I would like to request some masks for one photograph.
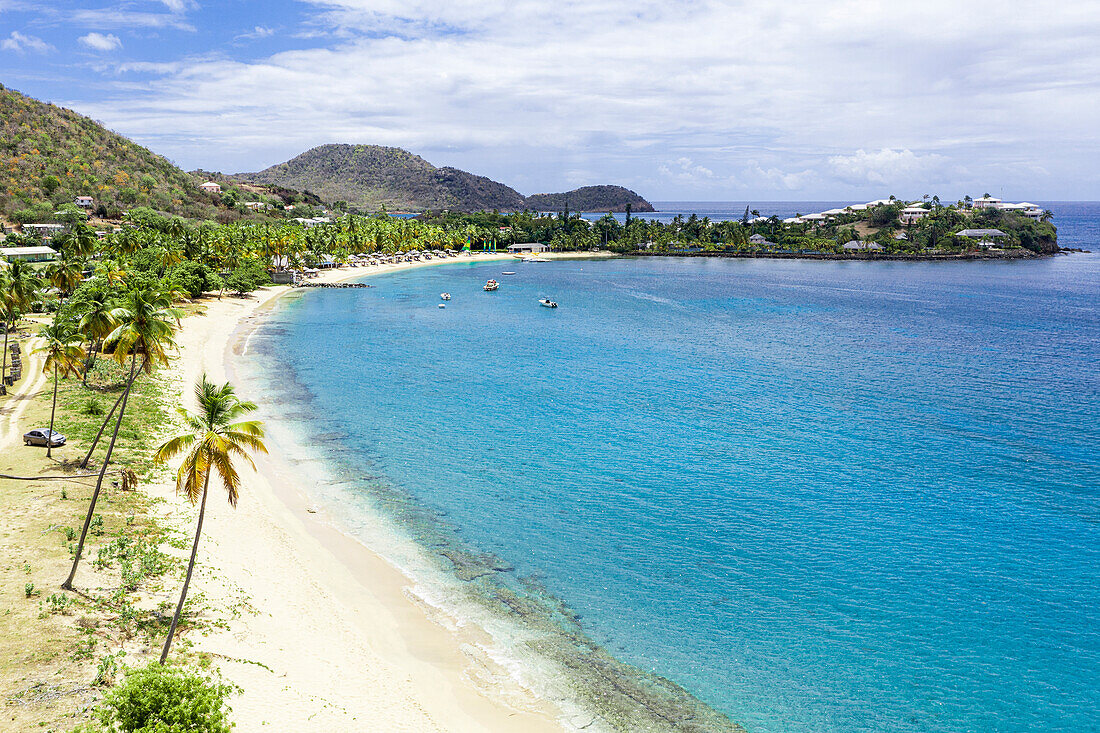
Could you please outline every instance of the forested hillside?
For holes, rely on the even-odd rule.
[[[624,212],[629,203],[632,212],[654,212],[651,204],[633,191],[620,186],[608,185],[582,187],[565,193],[545,194],[537,194],[527,197],[526,204],[529,209],[540,211],[561,211],[565,210],[583,212]]]
[[[563,210],[566,205],[573,211],[623,211],[628,203],[638,212],[654,211],[652,206],[637,194],[619,186],[590,186],[564,194],[544,194],[527,198],[508,186],[488,178],[450,167],[438,168],[419,156],[399,148],[365,145],[328,144],[314,148],[286,162],[255,173],[243,173],[233,177],[238,181],[284,186],[294,189],[314,192],[329,202],[342,201],[363,212],[374,212],[380,209],[421,211],[445,209],[466,212],[488,211]]]
[[[198,190],[191,176],[164,158],[91,120],[70,110],[36,100],[0,85],[0,160],[3,166],[0,194],[0,215],[18,221],[39,221],[49,218],[59,206],[73,203],[76,196],[93,196],[93,210],[103,216],[116,216],[128,209],[141,206],[197,219],[214,218],[218,210],[217,200]]]

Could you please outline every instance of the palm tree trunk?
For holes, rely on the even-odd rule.
[[[184,583],[179,601],[161,654],[160,663],[165,663],[182,613],[197,557],[197,551],[203,525],[210,475],[210,470],[208,466],[205,477],[203,491],[192,550]]]
[[[55,417],[57,397],[58,387],[58,368],[56,362],[54,365],[54,381],[53,398],[51,410],[51,417],[48,436],[47,437],[47,459],[52,458],[52,453],[53,431]]]
[[[89,350],[88,357],[85,362],[85,367],[82,377],[84,386],[87,387],[87,380],[90,369],[94,367],[97,355],[102,339],[92,340],[91,347]]]
[[[4,328],[3,364],[3,366],[0,370],[0,387],[4,388],[5,391],[0,393],[6,393],[6,384],[4,380],[7,373],[8,347],[9,329],[8,322],[5,320],[3,324]]]
[[[78,568],[86,538],[102,486],[103,481],[116,441],[125,410],[131,388],[136,377],[134,370],[136,359],[136,353],[131,360],[130,377],[123,395],[118,416],[105,458],[97,479],[97,483],[91,499],[83,527],[70,574],[61,587],[66,590],[72,590],[72,583]]]
[[[93,453],[99,442],[106,427],[109,423],[115,411],[119,406],[126,393],[124,389],[124,393],[120,394],[112,408],[103,421],[99,430],[88,452],[80,464],[80,468],[87,468],[89,462]],[[141,367],[138,371],[139,375],[144,368],[145,362],[143,358],[143,363]],[[130,381],[131,385],[136,377],[131,377]]]

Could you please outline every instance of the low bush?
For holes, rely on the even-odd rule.
[[[95,731],[103,733],[229,733],[232,726],[228,719],[230,709],[226,701],[229,696],[240,691],[235,686],[218,681],[184,668],[153,663],[143,668],[127,670],[122,683],[108,692],[96,712],[97,725],[80,729],[88,733]],[[114,659],[101,665],[102,677],[109,678],[115,674]]]

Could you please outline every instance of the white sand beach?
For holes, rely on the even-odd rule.
[[[232,702],[238,730],[323,731],[374,730],[399,731],[546,731],[575,729],[591,722],[536,694],[483,652],[494,642],[482,629],[443,618],[417,601],[409,591],[411,581],[387,561],[325,520],[324,513],[311,513],[310,479],[274,456],[264,457],[259,472],[249,472],[236,510],[214,493],[208,510],[193,593],[200,592],[211,606],[241,610],[225,629],[192,638],[197,650],[211,654],[226,677],[244,689]],[[243,299],[204,300],[205,314],[186,318],[178,338],[179,354],[171,368],[189,402],[191,386],[203,370],[218,382],[233,377],[233,364],[248,356],[240,338],[248,323],[289,288],[272,286]],[[341,269],[321,273],[318,282],[334,282],[402,268],[435,265],[431,262]],[[175,497],[162,506],[182,532],[191,532],[194,511]],[[480,255],[477,260],[512,259],[507,255]],[[153,491],[171,497],[170,483]]]

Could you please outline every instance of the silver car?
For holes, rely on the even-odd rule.
[[[34,429],[23,435],[24,442],[26,446],[36,445],[46,447],[57,447],[66,444],[66,436],[55,431],[52,432],[47,429]]]

